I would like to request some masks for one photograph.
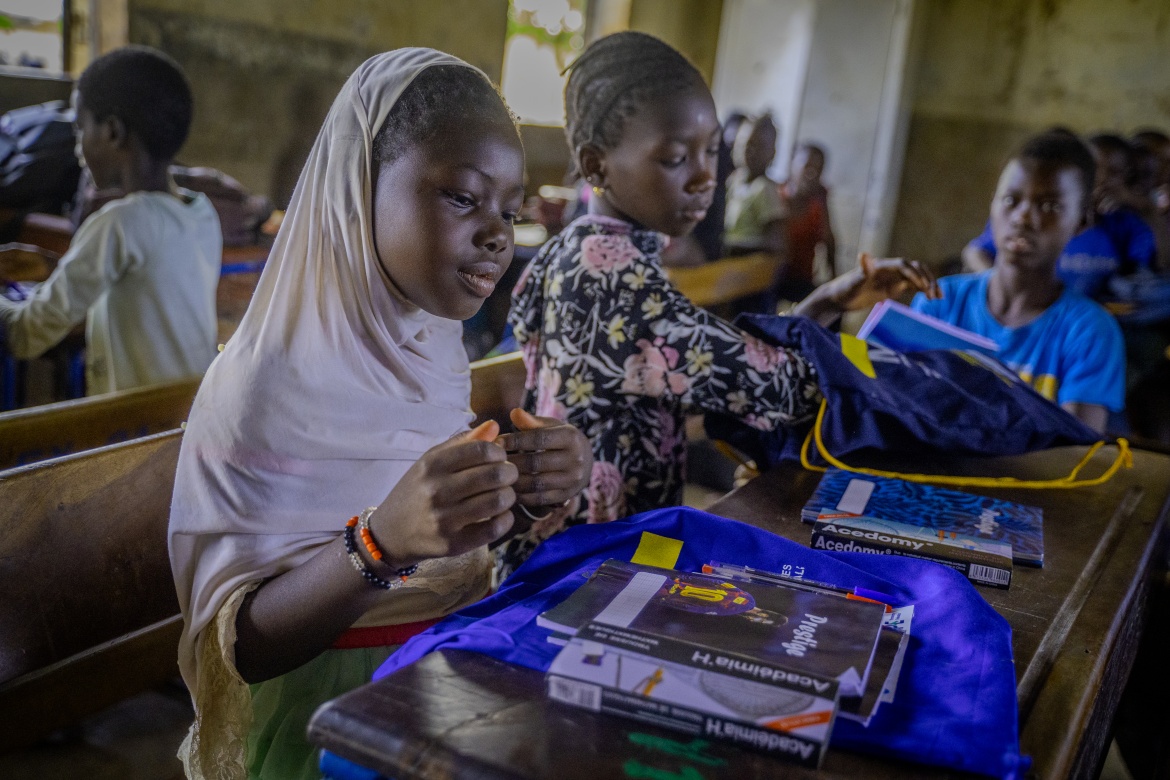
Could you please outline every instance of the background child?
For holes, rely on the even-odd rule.
[[[777,184],[767,177],[767,170],[775,158],[777,131],[771,116],[766,114],[756,119],[745,123],[740,127],[733,150],[733,160],[736,166],[727,183],[727,201],[725,219],[724,245],[729,253],[736,254],[759,251],[770,252],[783,260],[786,248],[784,221],[787,215],[777,189]]]
[[[920,294],[913,301],[914,308],[997,341],[999,358],[1015,370],[1041,394],[1059,404],[1093,428],[1103,432],[1109,411],[1120,411],[1125,400],[1125,353],[1120,328],[1102,307],[1063,283],[1056,269],[1065,245],[1083,227],[1091,212],[1095,165],[1090,149],[1072,134],[1051,132],[1031,139],[1005,166],[990,206],[990,224],[997,253],[993,270],[941,279],[942,299],[930,300]]]
[[[625,31],[596,41],[573,63],[566,89],[567,136],[583,177],[595,188],[589,211],[548,243],[525,271],[515,291],[510,319],[528,369],[526,409],[574,424],[590,437],[595,461],[584,508],[557,513],[505,547],[499,561],[505,575],[543,539],[567,523],[600,522],[681,502],[686,453],[685,414],[709,411],[734,414],[765,431],[806,419],[820,400],[811,365],[797,352],[771,347],[692,304],[669,283],[659,261],[664,236],[686,235],[704,216],[712,198],[720,129],[711,95],[698,72],[682,55],[655,37]],[[934,292],[930,275],[915,264],[865,260],[859,269],[821,287],[799,310],[830,323],[844,310],[911,287]]]
[[[1156,250],[1154,235],[1139,215],[1129,208],[1129,185],[1133,176],[1131,151],[1126,141],[1115,136],[1099,135],[1090,139],[1091,149],[1099,162],[1091,196],[1091,210],[1084,227],[1071,238],[1061,255],[1056,271],[1065,285],[1090,297],[1104,297],[1108,291],[1108,282],[1114,275],[1153,267]],[[970,242],[963,252],[964,265],[969,271],[981,271],[990,268],[995,261],[996,249],[989,222],[981,235]],[[1074,133],[1055,129],[1052,134],[1061,134],[1078,141]]]
[[[814,268],[817,246],[824,246],[830,276],[836,276],[835,254],[836,244],[830,222],[827,190],[821,179],[826,163],[826,154],[820,146],[807,141],[798,145],[792,157],[789,178],[779,189],[787,215],[786,221],[787,257],[779,297],[792,301],[800,301],[815,289]]]
[[[536,513],[574,498],[588,479],[590,461],[585,437],[569,426],[516,413],[517,431],[495,442],[468,435],[470,378],[458,320],[474,315],[506,269],[513,255],[512,221],[523,202],[523,152],[511,115],[485,75],[457,59],[428,49],[405,49],[371,58],[351,76],[334,103],[300,178],[255,296],[235,336],[211,368],[196,398],[180,454],[169,532],[170,555],[184,620],[179,663],[196,705],[196,721],[180,752],[189,777],[318,778],[315,752],[304,739],[307,721],[318,704],[368,680],[393,647],[435,620],[485,595],[491,572],[485,547],[513,525],[512,506]],[[358,515],[370,534],[360,544],[345,519]]]
[[[125,47],[98,58],[81,74],[74,96],[78,149],[99,190],[115,189],[124,194],[84,221],[52,275],[25,300],[14,304],[0,296],[0,324],[6,326],[9,351],[22,360],[37,357],[64,338],[75,325],[86,320],[86,388],[91,395],[202,375],[216,355],[217,324],[215,302],[222,250],[219,222],[208,197],[176,188],[166,171],[187,137],[192,115],[191,87],[177,65],[166,54],[140,47]]]

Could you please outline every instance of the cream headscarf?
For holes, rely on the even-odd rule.
[[[238,331],[210,368],[194,402],[180,454],[169,527],[170,558],[185,623],[179,650],[180,669],[200,709],[201,671],[207,660],[199,642],[226,602],[246,586],[298,566],[340,534],[348,517],[379,503],[423,452],[466,428],[471,420],[469,369],[459,322],[438,318],[409,303],[397,289],[376,256],[372,230],[372,143],[400,94],[421,71],[434,65],[472,66],[444,53],[415,47],[371,57],[349,78],[335,101],[305,165],[256,292]],[[407,622],[437,617],[483,595],[488,583],[488,555],[481,549],[455,559],[431,560],[359,624]]]

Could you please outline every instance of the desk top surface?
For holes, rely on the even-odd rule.
[[[791,777],[947,777],[955,774],[832,750],[819,772],[802,770],[750,752],[716,745],[707,752],[725,764],[688,763],[697,774],[678,774],[681,758],[662,753],[679,736],[633,722],[565,708],[544,699],[542,674],[471,653],[442,652],[323,706],[309,728],[311,740],[344,757],[399,778],[558,778],[649,777],[688,779],[773,777],[780,768]],[[1032,756],[1037,776],[1054,778],[1094,772],[1106,736],[1097,711],[1116,704],[1116,674],[1124,683],[1136,640],[1134,615],[1144,606],[1144,588],[1170,503],[1170,456],[1137,451],[1134,466],[1100,487],[1065,490],[975,490],[1044,508],[1045,567],[1015,566],[1011,590],[978,589],[1011,624],[1017,672],[1022,752]],[[821,476],[785,464],[721,499],[710,512],[744,521],[807,545],[811,527],[800,522],[800,511]],[[1085,452],[1080,447],[1027,456],[949,464],[946,473],[995,473],[1035,479],[1064,475]],[[1086,474],[1100,473],[1112,457],[1112,447],[1096,455]],[[642,773],[642,768],[671,766],[674,773]]]

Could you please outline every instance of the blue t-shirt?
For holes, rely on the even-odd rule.
[[[1096,302],[1069,288],[1046,310],[1030,323],[1016,328],[1004,327],[990,312],[987,305],[988,281],[993,271],[951,276],[939,280],[944,298],[930,301],[921,292],[912,300],[913,309],[994,340],[999,347],[997,356],[1043,396],[1060,404],[1071,402],[1100,405],[1112,411],[1120,411],[1124,405],[1125,373],[1125,353],[1121,330],[1111,315]]]
[[[1066,286],[1091,297],[1099,297],[1104,293],[1109,278],[1118,272],[1127,273],[1150,267],[1156,252],[1155,240],[1151,230],[1137,213],[1127,209],[1121,209],[1111,213],[1099,215],[1095,224],[1071,238],[1057,264],[1057,273]],[[989,222],[983,232],[971,243],[994,258],[996,251]]]

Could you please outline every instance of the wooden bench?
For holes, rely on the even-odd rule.
[[[177,428],[187,417],[200,380],[195,379],[67,401],[0,413],[0,469],[7,469]]]
[[[0,751],[26,744],[135,693],[177,676],[177,644],[182,624],[169,566],[166,532],[181,432],[171,431],[0,473],[0,594],[0,727]]]
[[[0,751],[28,744],[128,696],[171,679],[177,674],[177,649],[181,620],[169,564],[166,533],[181,431],[174,430],[0,472],[0,594]],[[473,407],[480,419],[506,420],[523,389],[524,369],[518,353],[472,364]],[[56,410],[40,417],[30,409],[28,429],[62,433],[70,429],[99,430],[104,421],[84,419],[100,410],[127,418],[135,400],[157,421],[162,400],[150,407],[148,390],[55,405]],[[168,393],[171,412],[185,418],[197,383],[156,389]]]
[[[764,252],[740,257],[723,259],[692,267],[667,268],[666,273],[671,282],[688,298],[695,304],[702,307],[711,307],[729,303],[766,292],[775,282],[779,266],[775,257]]]

